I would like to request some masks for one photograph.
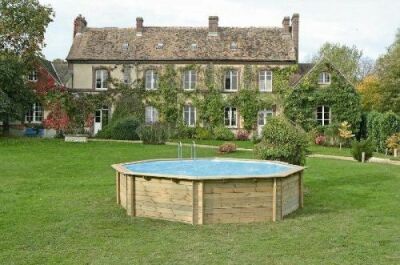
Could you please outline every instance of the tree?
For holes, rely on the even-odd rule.
[[[48,25],[52,21],[54,14],[51,7],[40,4],[38,0],[0,0],[0,49],[1,53],[8,53],[24,57],[31,57],[36,55],[44,46],[44,34]]]
[[[362,56],[359,62],[358,76],[358,80],[362,80],[366,77],[373,74],[375,71],[375,62],[372,58]]]
[[[351,127],[351,125],[346,121],[345,121],[341,123],[338,129],[339,133],[339,137],[345,142],[354,137],[354,134],[352,134]],[[342,141],[340,141],[340,149],[342,149]]]
[[[395,42],[390,46],[386,54],[379,58],[377,62],[377,74],[379,77],[379,88],[383,103],[379,111],[389,111],[391,110],[396,113],[400,115],[400,30],[399,28],[396,38]]]
[[[370,111],[375,110],[377,111],[381,109],[383,104],[383,100],[382,95],[380,91],[380,83],[379,78],[375,75],[367,75],[357,86],[357,90],[360,94],[361,98],[361,104],[363,108],[364,111]]]
[[[10,55],[0,55],[0,119],[3,124],[3,135],[9,135],[9,125],[11,120],[21,120],[28,107],[32,104],[35,97],[32,89],[26,85],[26,82],[24,78],[25,70],[25,63],[18,57]]]
[[[355,46],[350,47],[336,43],[324,43],[318,53],[313,59],[314,63],[318,61],[322,58],[326,59],[337,68],[344,75],[353,82],[357,82],[358,77],[360,61],[362,57],[362,51],[358,50]]]
[[[33,92],[26,83],[25,77],[32,68],[36,59],[44,45],[44,34],[47,27],[54,15],[52,8],[47,6],[41,5],[38,0],[0,0],[0,119],[3,123],[3,134],[9,134],[9,121],[13,119],[21,119],[34,100]]]

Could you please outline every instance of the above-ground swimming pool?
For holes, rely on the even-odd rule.
[[[197,224],[230,223],[276,221],[303,206],[303,194],[302,167],[279,162],[255,160],[210,158],[191,160],[182,159],[172,160],[148,160],[112,165],[117,172],[116,177],[117,201],[126,210],[128,215],[133,216],[148,217]]]

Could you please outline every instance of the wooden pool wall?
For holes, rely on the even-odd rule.
[[[244,179],[191,180],[131,175],[116,171],[116,185],[117,203],[124,208],[129,216],[147,217],[196,224],[237,223],[263,222],[280,220],[289,214],[303,207],[303,170],[284,177]]]

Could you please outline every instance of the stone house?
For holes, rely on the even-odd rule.
[[[167,65],[172,65],[180,75],[181,85],[179,91],[184,99],[182,106],[182,118],[184,123],[189,126],[202,126],[198,113],[189,93],[197,90],[206,91],[204,71],[211,63],[220,74],[217,78],[216,87],[224,97],[237,93],[243,87],[245,67],[249,64],[254,70],[254,85],[260,94],[275,99],[274,74],[275,70],[297,65],[299,54],[299,15],[295,14],[291,17],[284,17],[281,27],[254,27],[244,28],[219,26],[219,19],[215,16],[209,16],[208,27],[163,27],[145,26],[143,18],[136,18],[136,27],[126,28],[90,28],[85,18],[80,15],[74,20],[73,41],[67,59],[71,78],[68,84],[68,89],[73,93],[101,93],[113,89],[113,85],[106,81],[110,78],[120,80],[128,84],[142,79],[146,90],[157,91],[160,77]],[[235,131],[243,129],[243,119],[237,106],[227,105],[220,111],[225,126]],[[100,106],[95,115],[93,133],[96,134],[105,125],[116,106]],[[260,109],[258,116],[258,129],[262,128],[269,116],[278,114],[283,111],[277,102],[267,109]],[[155,122],[162,118],[158,109],[147,101],[144,113],[146,122]],[[196,70],[190,69],[189,65],[196,65]]]
[[[32,104],[31,108],[27,111],[22,120],[15,121],[11,121],[10,126],[10,133],[13,135],[19,135],[34,136],[38,131],[31,128],[41,128],[39,131],[38,136],[45,137],[52,137],[55,135],[55,131],[51,129],[44,129],[42,124],[48,115],[49,111],[42,102],[37,101]],[[34,64],[34,68],[26,77],[29,86],[34,90],[36,94],[43,94],[50,89],[62,89],[64,86],[62,81],[55,66],[52,62],[42,58],[38,58],[36,63]]]

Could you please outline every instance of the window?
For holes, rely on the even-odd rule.
[[[28,78],[29,81],[34,82],[38,81],[38,75],[37,71],[33,70],[33,71],[29,73]]]
[[[100,90],[106,90],[108,85],[107,80],[108,82],[108,71],[104,69],[100,70],[96,70],[95,73],[95,89]]]
[[[331,74],[326,72],[322,72],[321,74],[320,72],[319,79],[318,83],[321,84],[330,84],[331,82]]]
[[[195,71],[193,70],[187,70],[189,71],[185,71],[183,75],[183,89],[186,90],[194,90],[196,86],[196,82],[197,76]]]
[[[41,104],[39,103],[35,103],[32,105],[32,109],[27,112],[25,118],[25,122],[32,123],[38,123],[42,122],[43,118],[43,109]]]
[[[159,42],[156,46],[156,49],[163,49],[164,48],[164,44],[160,42],[160,44]]]
[[[230,49],[232,50],[236,50],[238,48],[238,44],[236,42],[232,42],[230,45]]]
[[[157,109],[155,107],[151,106],[147,106],[145,109],[145,123],[148,124],[152,124],[158,122],[159,118],[159,114]]]
[[[326,106],[319,106],[318,108],[317,106],[316,118],[317,122],[321,125],[323,126],[328,125],[331,123],[331,112],[330,107]]]
[[[238,72],[235,70],[230,70],[225,73],[225,80],[224,87],[226,91],[237,91],[238,89]]]
[[[230,127],[236,127],[237,125],[237,109],[233,107],[226,107],[224,111],[224,122],[225,126]]]
[[[185,125],[189,126],[190,127],[194,127],[196,123],[196,108],[191,105],[185,105],[183,109],[183,116]]]
[[[131,82],[131,78],[130,73],[131,75],[131,69],[129,65],[124,65],[123,70],[123,82],[126,84],[130,84]]]
[[[196,50],[198,48],[197,43],[192,43],[191,45],[191,49],[194,50]]]
[[[260,71],[259,76],[259,90],[262,92],[272,92],[272,72],[270,71]]]
[[[158,80],[157,82],[158,77],[157,73],[153,70],[147,70],[145,76],[145,89],[148,90],[156,90],[158,87]]]
[[[122,46],[122,50],[125,52],[127,52],[129,48],[129,43],[123,43]]]
[[[269,118],[270,119],[273,115],[273,111],[271,110],[263,110],[258,112],[258,120],[257,124],[260,126],[264,126],[267,122]]]

